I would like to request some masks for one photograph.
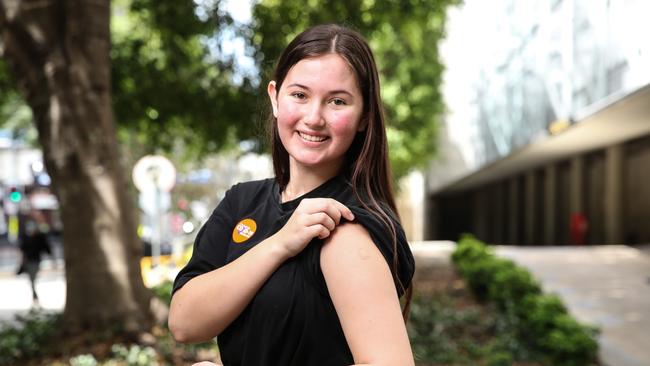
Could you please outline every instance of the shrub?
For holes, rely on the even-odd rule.
[[[500,308],[505,309],[510,307],[512,303],[520,301],[527,296],[541,294],[541,287],[528,271],[520,267],[517,267],[513,262],[503,259],[492,259],[496,263],[492,267],[493,272],[489,278],[491,280],[488,285],[488,297],[497,304]]]
[[[595,337],[598,332],[596,328],[582,325],[569,315],[565,306],[557,296],[543,294],[540,285],[528,271],[509,260],[497,258],[486,245],[470,235],[464,235],[459,242],[456,250],[452,255],[452,260],[477,298],[494,304],[516,328],[519,336],[528,343],[535,351],[545,355],[550,363],[572,366],[592,365],[597,359],[598,345]],[[494,364],[505,364],[507,359],[495,356]]]
[[[155,296],[169,306],[171,302],[171,294],[173,285],[172,281],[167,280],[163,282],[158,285],[151,288]]]
[[[470,234],[464,234],[461,238],[462,246],[458,246],[452,255],[452,259],[455,264],[471,262],[475,260],[485,258],[490,252],[488,248],[481,242],[475,238]]]
[[[219,350],[216,341],[211,341],[194,344],[187,344],[181,345],[176,343],[169,332],[166,320],[163,325],[164,330],[163,335],[158,338],[157,343],[157,347],[160,354],[165,360],[171,363],[174,357],[174,353],[177,347],[182,347],[186,354],[195,354],[206,351],[218,354]],[[169,306],[171,302],[171,294],[174,282],[167,280],[151,288],[155,296]]]
[[[42,346],[54,333],[58,326],[60,316],[57,314],[48,314],[41,310],[34,309],[24,316],[20,315],[15,317],[16,323],[14,324],[6,323],[0,324],[0,365],[13,364],[18,360],[31,358],[41,356],[45,351]]]
[[[413,299],[408,325],[408,332],[415,358],[420,362],[443,364],[468,364],[480,358],[484,351],[474,338],[472,333],[478,328],[488,328],[491,320],[484,317],[477,308],[457,309],[450,303],[451,299],[439,296],[433,297],[416,295]]]
[[[552,329],[539,339],[539,347],[547,351],[547,355],[552,364],[562,364],[568,366],[576,366],[587,365],[591,363],[595,360],[598,349],[598,344],[594,337],[597,333],[597,329],[593,327],[586,327],[578,322],[568,314],[557,314],[552,320]]]
[[[127,366],[150,366],[158,364],[156,351],[151,347],[146,346],[132,345],[128,348],[122,345],[117,344],[112,346],[112,352],[116,360],[125,362]]]
[[[84,354],[73,357],[69,361],[71,366],[94,366],[103,365],[110,366],[114,365],[133,366],[154,366],[158,364],[156,351],[151,347],[142,347],[138,345],[132,345],[127,348],[126,346],[120,344],[112,345],[111,352],[111,356],[108,360],[101,362],[96,359],[92,354]]]
[[[528,329],[531,334],[548,334],[553,330],[554,324],[554,318],[559,314],[566,314],[567,310],[560,298],[555,295],[530,295],[525,297],[522,301],[519,314],[517,314],[522,321],[522,326]]]

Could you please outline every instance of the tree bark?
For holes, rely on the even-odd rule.
[[[127,189],[127,181],[120,161],[111,105],[110,74],[110,0],[0,0],[0,30],[4,55],[32,110],[47,170],[52,179],[52,186],[60,204],[65,255],[67,295],[64,313],[65,329],[78,330],[112,329],[129,333],[137,333],[149,329],[153,320],[150,308],[151,295],[142,282],[139,263],[141,250],[136,231],[135,207]]]

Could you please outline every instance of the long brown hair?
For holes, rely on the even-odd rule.
[[[362,131],[358,132],[346,154],[341,173],[351,182],[352,190],[361,204],[387,227],[391,234],[393,247],[393,261],[391,269],[400,289],[407,296],[403,312],[405,320],[408,315],[411,297],[411,285],[407,290],[398,278],[398,245],[396,229],[393,219],[399,220],[392,189],[384,114],[380,94],[380,86],[377,68],[372,51],[363,37],[355,31],[339,25],[329,24],[315,26],[306,30],[293,39],[285,49],[278,61],[274,74],[276,90],[280,90],[282,84],[290,69],[301,60],[334,53],[345,59],[355,72],[359,88],[363,96],[363,109],[360,121],[367,127]],[[283,191],[289,181],[289,156],[279,137],[276,120],[271,112],[269,119],[271,147],[274,169],[277,182]]]

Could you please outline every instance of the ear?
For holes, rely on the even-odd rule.
[[[267,92],[271,102],[272,106],[273,115],[277,118],[278,114],[277,93],[276,86],[276,82],[274,81],[270,81],[267,87]]]

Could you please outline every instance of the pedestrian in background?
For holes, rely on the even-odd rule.
[[[37,224],[33,220],[28,220],[25,225],[25,230],[24,235],[21,236],[20,247],[22,255],[22,262],[17,274],[26,273],[28,274],[31,286],[33,299],[34,303],[38,304],[38,295],[36,291],[35,284],[36,278],[40,268],[41,257],[42,253],[52,254],[49,242],[46,235],[40,231]]]

